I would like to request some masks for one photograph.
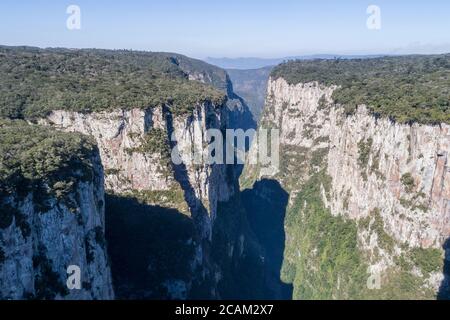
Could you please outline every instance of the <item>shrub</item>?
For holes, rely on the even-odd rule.
[[[357,226],[355,222],[347,220],[340,216],[334,217],[324,205],[321,196],[321,186],[328,184],[329,179],[323,171],[314,175],[304,186],[302,190],[298,195],[293,206],[288,212],[286,219],[286,229],[289,236],[286,246],[285,261],[283,268],[283,280],[292,279],[295,274],[294,287],[294,299],[356,299],[362,296],[365,289],[367,267],[363,259],[362,253],[358,247],[357,232]],[[292,269],[292,263],[295,263],[295,273]]]
[[[105,170],[104,169],[105,175],[109,175],[114,176],[118,175],[122,172],[121,171],[120,169],[106,169]]]
[[[394,249],[395,241],[385,230],[384,226],[384,222],[379,209],[377,208],[370,214],[374,216],[374,221],[372,226],[372,230],[377,234],[378,238],[378,242],[381,247],[391,253]]]
[[[91,139],[80,134],[68,134],[35,125],[29,125],[23,121],[0,120],[0,195],[14,194],[18,196],[25,196],[32,191],[36,210],[44,213],[49,210],[49,198],[56,198],[61,201],[70,200],[66,197],[80,181],[93,181],[93,160],[98,151]],[[2,213],[4,224],[9,220]],[[20,220],[19,215],[15,218]]]
[[[325,94],[324,96],[323,94],[319,100],[318,104],[318,108],[319,110],[323,110],[326,109],[327,105],[327,102]]]
[[[59,49],[45,50],[29,48],[0,47],[0,117],[33,119],[46,116],[50,112],[56,109],[68,110],[85,113],[115,109],[146,108],[167,104],[174,114],[190,113],[197,103],[208,101],[221,105],[225,100],[224,93],[208,85],[195,81],[189,81],[187,72],[197,69],[212,69],[207,71],[211,76],[211,84],[224,87],[226,73],[222,74],[211,66],[179,56],[174,57],[167,54],[123,51],[91,50],[69,50]]]
[[[444,55],[388,57],[369,59],[291,61],[277,66],[272,73],[273,78],[284,78],[288,83],[293,84],[317,81],[321,84],[339,86],[332,97],[337,104],[344,106],[347,113],[353,113],[358,105],[366,104],[374,115],[383,116],[402,123],[416,122],[429,124],[450,123],[450,54]]]
[[[170,147],[169,143],[168,136],[165,130],[157,128],[152,129],[144,136],[141,147],[137,151],[148,154],[159,153],[166,159],[170,159]]]
[[[410,258],[416,266],[420,268],[425,275],[427,275],[433,272],[437,272],[444,267],[443,254],[441,250],[437,249],[433,249],[413,248],[410,253]]]
[[[362,176],[364,180],[367,180],[367,169],[370,157],[370,153],[372,148],[373,142],[373,140],[374,139],[370,138],[366,141],[361,140],[358,144],[358,151],[359,155],[358,160],[358,164],[360,168],[362,171]]]
[[[320,167],[323,165],[324,161],[326,161],[329,150],[328,148],[321,148],[323,149],[318,149],[312,152],[310,163],[311,168]]]
[[[401,177],[401,181],[406,191],[409,193],[413,192],[413,191],[415,187],[415,181],[411,173],[406,173]]]

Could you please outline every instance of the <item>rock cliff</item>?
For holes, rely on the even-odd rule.
[[[223,244],[233,248],[238,241],[244,251],[245,215],[239,210],[237,176],[235,165],[211,164],[201,159],[198,163],[196,156],[205,157],[208,151],[206,147],[211,141],[207,134],[207,129],[215,129],[223,132],[230,127],[230,117],[240,110],[231,110],[227,104],[217,105],[208,102],[192,107],[192,112],[180,114],[174,113],[166,106],[144,109],[118,110],[107,112],[85,114],[66,111],[54,111],[45,119],[40,120],[40,123],[67,132],[79,132],[93,137],[99,147],[101,160],[105,170],[105,185],[109,194],[129,198],[135,198],[149,206],[175,209],[192,219],[195,230],[187,241],[192,242],[194,249],[187,266],[183,266],[191,276],[180,279],[169,274],[158,281],[162,287],[170,287],[165,293],[143,292],[138,298],[146,297],[187,298],[191,291],[201,289],[191,289],[197,283],[207,283],[207,293],[202,293],[201,297],[220,297],[215,288],[222,279],[222,262],[218,262],[220,255],[212,257]],[[172,160],[172,152],[176,152],[183,162],[175,164]],[[224,220],[235,225],[235,230],[229,230],[229,225],[221,225]],[[220,210],[222,214],[218,227],[214,224]],[[137,297],[128,290],[124,297]],[[229,255],[229,259],[239,259],[239,256]],[[232,214],[223,210],[224,205]],[[124,207],[122,214],[127,214]],[[222,235],[219,241],[217,234]],[[119,264],[127,264],[124,260]]]
[[[227,113],[226,106],[215,106],[209,102],[196,106],[191,114],[181,115],[174,115],[165,107],[150,108],[145,110],[137,109],[98,113],[84,114],[65,111],[54,111],[42,122],[67,132],[79,132],[94,137],[99,147],[102,162],[105,169],[105,185],[107,190],[119,194],[146,194],[150,204],[178,208],[193,217],[202,221],[199,226],[205,239],[210,238],[212,221],[216,214],[218,201],[227,201],[233,193],[233,187],[227,184],[225,166],[189,163],[173,164],[171,157],[171,145],[176,146],[181,158],[185,160],[194,160],[192,156],[194,150],[204,150],[205,145],[209,144],[206,129],[225,129],[227,125]],[[168,199],[165,204],[164,193],[176,194],[177,204]]]
[[[97,50],[78,50],[2,47],[2,81],[9,87],[0,100],[0,118],[25,119],[32,128],[35,123],[45,126],[53,137],[90,137],[98,147],[97,163],[103,166],[106,197],[101,208],[90,208],[92,201],[78,198],[74,208],[82,205],[93,214],[105,212],[105,218],[96,228],[95,238],[101,240],[100,232],[106,223],[106,241],[116,297],[122,299],[159,299],[214,298],[239,296],[246,297],[245,290],[251,290],[251,278],[258,274],[242,257],[250,255],[258,260],[258,249],[249,231],[240,201],[237,181],[238,169],[235,165],[211,164],[195,156],[205,156],[210,139],[207,133],[208,128],[223,132],[228,128],[245,128],[255,125],[244,101],[233,92],[232,85],[226,72],[203,62],[172,53],[161,53]],[[41,172],[41,166],[50,169],[58,167],[47,156],[43,147],[35,163],[38,168],[29,175],[39,174],[40,179],[48,179],[48,171]],[[68,181],[51,181],[50,189],[65,193],[65,189],[85,182],[73,172],[67,172]],[[54,260],[62,253],[56,242],[54,250],[50,245],[46,249]],[[64,224],[64,236],[73,237],[72,230],[65,229],[76,227]],[[54,236],[53,240],[77,247],[73,242]],[[235,283],[240,289],[242,277],[248,277],[241,291],[229,283]],[[106,294],[100,297],[97,293],[84,298],[112,298]],[[173,162],[173,152],[186,162]],[[65,212],[55,199],[52,208]],[[8,145],[4,153],[7,158],[14,145]],[[99,274],[109,274],[109,267],[105,265]],[[85,226],[84,221],[77,220],[89,233],[91,225]],[[57,162],[61,159],[58,153],[50,157]],[[34,196],[27,205],[35,204],[38,200]],[[11,66],[17,66],[14,75],[9,71]],[[50,271],[44,258],[44,271]],[[22,166],[20,156],[15,166]],[[88,249],[87,254],[90,261],[92,250]],[[15,199],[4,198],[7,204]],[[11,245],[7,250],[14,250],[15,246]],[[224,256],[223,249],[230,253]]]
[[[374,116],[365,105],[360,105],[354,113],[346,114],[345,109],[334,103],[332,96],[337,86],[327,86],[314,82],[290,84],[281,78],[270,78],[266,106],[261,124],[262,128],[280,128],[281,158],[280,173],[272,178],[280,180],[283,186],[290,194],[286,224],[286,249],[282,277],[286,281],[294,284],[294,298],[333,298],[370,297],[383,298],[434,297],[443,283],[444,247],[450,233],[450,173],[448,165],[450,150],[450,125],[443,123],[439,125],[405,124],[396,123],[388,119]],[[355,248],[360,254],[350,259],[345,251],[352,249],[339,247],[342,235],[334,233],[338,230],[341,225],[349,237],[355,236]],[[298,224],[318,228],[315,233],[316,240],[323,236],[324,243],[329,240],[335,242],[328,247],[309,243],[308,236],[311,230],[301,229]],[[330,262],[333,275],[324,277],[316,283],[304,283],[311,279],[306,273],[316,273],[318,278],[323,271],[324,264]],[[255,178],[262,179],[257,169],[247,167],[242,181],[247,185]],[[366,281],[372,275],[382,286],[376,290],[367,290]],[[337,250],[335,260],[320,260],[317,255],[333,255],[320,251],[328,249]],[[407,283],[401,290],[392,288],[402,281]],[[321,226],[314,224],[321,215],[325,216]],[[347,266],[349,274],[338,268]],[[325,277],[330,281],[323,283]]]
[[[103,169],[97,149],[83,138],[55,135],[40,128],[1,122],[2,148],[9,142],[13,144],[2,150],[2,181],[0,185],[0,215],[1,219],[0,234],[0,299],[67,299],[71,300],[114,299],[111,276],[105,241],[105,204],[103,174]],[[79,266],[81,287],[71,291],[66,284],[69,276],[68,266]],[[15,159],[21,161],[21,166],[15,166]],[[88,150],[81,150],[87,146]],[[46,162],[39,162],[45,158]]]

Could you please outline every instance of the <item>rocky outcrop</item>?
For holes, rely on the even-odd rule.
[[[170,190],[174,182],[172,177],[164,173],[167,168],[162,165],[160,152],[151,153],[139,152],[146,134],[152,129],[165,129],[165,124],[161,110],[152,109],[146,110],[134,109],[129,111],[117,110],[110,112],[87,114],[76,113],[67,111],[54,111],[49,115],[47,123],[59,129],[69,132],[80,132],[95,138],[99,148],[102,162],[105,169],[105,188],[119,193],[131,190]]]
[[[14,192],[1,200],[2,219],[7,215],[14,215],[9,226],[3,225],[0,234],[2,257],[0,264],[0,299],[66,299],[71,300],[114,299],[109,263],[106,251],[104,229],[105,229],[103,171],[98,154],[92,161],[93,175],[89,181],[80,181],[69,193],[62,196],[55,195],[46,200],[44,208],[39,205],[39,196],[36,192],[23,195]],[[78,266],[81,273],[81,289],[69,290],[66,283],[72,271],[68,272],[68,266]]]
[[[450,235],[450,172],[447,164],[450,151],[450,126],[445,124],[440,126],[408,125],[394,124],[386,119],[374,119],[362,106],[354,116],[341,119],[331,117],[330,138],[330,151],[328,161],[328,173],[333,179],[332,195],[328,203],[333,212],[342,212],[352,218],[359,219],[364,217],[374,210],[379,209],[387,231],[398,241],[414,247],[440,248]]]
[[[99,148],[102,162],[105,169],[105,186],[109,193],[118,195],[136,197],[148,205],[177,209],[193,220],[196,231],[190,240],[195,247],[189,272],[198,272],[198,267],[202,271],[194,277],[204,278],[201,273],[209,274],[214,273],[208,253],[219,203],[228,201],[235,192],[234,173],[231,167],[220,164],[209,164],[206,160],[210,138],[207,134],[208,129],[226,130],[228,123],[228,109],[226,105],[217,105],[207,102],[193,107],[190,112],[180,114],[172,111],[169,106],[164,106],[146,109],[116,110],[112,112],[84,114],[64,111],[55,111],[41,122],[67,132],[79,132],[94,137]],[[184,283],[168,289],[167,297],[177,299],[181,297],[186,298],[192,285],[192,281],[182,281],[176,278],[166,280],[167,283]],[[171,290],[176,287],[184,290]],[[173,159],[184,160],[178,162]]]
[[[450,125],[444,124],[434,126],[417,124],[401,124],[371,115],[365,105],[359,106],[356,112],[349,115],[340,106],[333,104],[332,95],[337,86],[323,86],[316,82],[290,85],[283,79],[270,79],[265,113],[261,122],[261,127],[274,127],[280,129],[281,166],[278,178],[290,193],[291,205],[307,180],[316,172],[322,170],[332,179],[329,186],[322,185],[322,200],[333,216],[343,217],[358,224],[358,245],[367,255],[366,261],[373,272],[382,273],[391,268],[397,267],[397,259],[408,254],[409,250],[441,250],[450,233],[450,172],[448,164],[450,151]],[[414,274],[426,279],[427,286],[436,292],[443,278],[442,269],[435,269],[428,275],[416,265]],[[245,174],[247,178],[260,175],[249,167]]]
[[[189,208],[187,213],[200,221],[199,226],[205,239],[209,239],[211,232],[211,224],[216,214],[218,201],[226,201],[233,192],[232,187],[227,182],[225,165],[210,165],[203,161],[195,162],[194,152],[202,149],[201,157],[204,149],[210,143],[206,133],[207,129],[225,129],[227,124],[227,112],[225,106],[216,106],[210,103],[194,106],[192,113],[179,115],[174,114],[166,107],[126,110],[116,110],[112,112],[85,114],[63,111],[53,111],[44,122],[66,132],[80,132],[94,137],[99,147],[102,161],[105,171],[105,181],[106,189],[119,194],[134,192],[159,192],[164,191],[181,194],[180,200],[186,202]],[[174,164],[171,158],[172,148],[176,148],[184,162]],[[171,207],[183,205],[171,203],[164,204],[164,199],[155,199],[155,204]]]
[[[211,164],[203,159],[196,161],[196,156],[205,157],[209,140],[207,128],[222,132],[231,127],[254,126],[254,122],[243,100],[234,94],[226,71],[200,61],[169,53],[140,53],[93,51],[73,51],[59,50],[49,53],[39,50],[30,55],[7,49],[13,61],[32,61],[32,65],[38,69],[48,59],[49,65],[38,82],[46,88],[42,92],[40,86],[30,85],[36,99],[20,110],[13,108],[14,114],[8,109],[7,117],[24,118],[30,126],[35,123],[45,126],[53,136],[88,136],[96,141],[105,173],[104,180],[107,195],[106,202],[107,243],[110,255],[115,288],[118,298],[166,298],[183,299],[191,295],[191,288],[197,285],[196,292],[203,291],[201,297],[220,297],[216,290],[222,269],[218,262],[220,254],[213,258],[212,248],[217,244],[232,247],[238,240],[244,249],[242,237],[245,214],[232,208],[233,215],[226,215],[223,205],[238,194],[236,166],[231,165]],[[70,98],[68,92],[57,94],[63,88],[55,84],[67,81],[65,64],[72,65],[71,59],[79,59],[80,66],[88,64],[91,55],[98,55],[98,63],[89,66],[97,71],[91,74],[95,85],[84,87],[79,79],[86,79],[81,67],[70,72],[74,85],[79,87]],[[34,162],[33,154],[28,153],[30,163],[37,165],[37,169],[29,175],[47,179],[57,163],[75,154],[71,148],[65,152],[56,153],[54,162],[47,159],[48,140],[44,140],[38,150],[41,158]],[[80,181],[70,171],[67,181],[61,181],[60,176],[51,176],[50,190],[54,185],[63,190]],[[138,70],[139,77],[129,82],[129,70]],[[185,162],[174,161],[173,154],[178,153]],[[13,142],[5,149],[8,159],[8,151],[16,149]],[[47,247],[47,251],[61,254],[58,248]],[[138,244],[132,243],[136,238],[147,239]],[[222,273],[236,274],[232,267]],[[55,139],[62,150],[65,144]],[[29,81],[27,72],[22,82]],[[13,163],[20,168],[21,160]],[[133,277],[126,273],[133,269]],[[54,59],[61,59],[56,66]],[[233,206],[240,200],[233,199]],[[37,201],[34,197],[29,204]],[[215,223],[223,216],[220,223]]]

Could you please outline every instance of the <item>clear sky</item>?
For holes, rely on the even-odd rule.
[[[344,54],[393,53],[427,53],[450,52],[450,1],[445,0],[238,0],[53,0],[0,0],[0,45],[29,45],[43,47],[99,48],[132,49],[177,52],[200,58],[209,56],[218,57],[279,57],[295,55],[322,53]],[[66,21],[69,16],[66,12],[67,7],[74,4],[81,8],[81,29],[71,31],[66,28]],[[369,16],[365,11],[372,4],[381,8],[381,30],[368,30],[366,23]]]

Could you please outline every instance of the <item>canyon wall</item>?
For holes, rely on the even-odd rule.
[[[450,235],[450,173],[448,163],[450,151],[450,126],[446,124],[437,125],[405,124],[394,123],[388,119],[374,117],[363,104],[352,114],[346,114],[343,108],[333,103],[332,95],[337,86],[325,86],[315,82],[290,85],[282,78],[270,79],[265,112],[261,121],[261,127],[280,129],[281,156],[280,173],[270,179],[278,179],[290,194],[286,225],[286,246],[283,279],[294,284],[294,298],[356,298],[367,297],[384,298],[433,297],[445,283],[443,271],[445,259],[444,248]],[[328,283],[305,284],[305,272],[319,273],[324,261],[318,263],[322,248],[308,243],[307,235],[309,230],[299,229],[298,224],[307,225],[318,211],[330,217],[323,220],[332,223],[329,230],[322,224],[324,237],[330,237],[338,226],[354,231],[356,236],[355,248],[360,252],[355,274],[346,274],[338,270],[339,261],[330,261],[336,270]],[[267,178],[260,175],[257,168],[249,166],[244,173],[243,180],[247,186],[250,180]],[[367,290],[366,281],[370,276],[379,278],[381,288]],[[406,276],[411,281],[400,290],[393,290],[394,282],[401,278],[405,282]],[[359,276],[359,284],[349,287],[343,282],[356,283]],[[351,249],[340,248],[331,243],[330,247],[343,251]],[[316,233],[317,241],[322,234],[319,228]],[[317,198],[307,190],[316,190]],[[321,296],[319,290],[328,293]]]
[[[84,180],[73,171],[59,177],[59,168],[66,170],[78,164],[64,162],[80,151],[76,148],[83,139],[90,139],[97,145],[104,172],[105,197],[102,208],[88,208],[93,204],[87,199],[78,199],[76,204],[70,201],[71,210],[83,205],[94,214],[105,212],[105,218],[96,228],[96,239],[102,242],[100,231],[104,230],[115,295],[117,299],[169,299],[247,297],[245,291],[252,289],[250,278],[259,273],[241,258],[247,256],[258,257],[258,246],[252,239],[240,201],[237,179],[240,168],[234,165],[212,164],[195,156],[207,157],[209,141],[207,129],[223,132],[229,128],[246,128],[256,125],[244,101],[234,93],[228,75],[224,70],[178,54],[97,50],[44,50],[33,48],[1,48],[4,59],[2,65],[3,83],[7,82],[14,99],[3,99],[0,118],[5,119],[23,119],[21,128],[8,130],[2,142],[0,196],[11,194],[8,184],[3,188],[3,181],[15,183],[16,173],[25,168],[19,188],[40,190],[26,205],[39,203],[38,195],[56,192],[58,198],[51,209],[65,210],[57,201],[68,190]],[[8,243],[0,252],[0,260],[8,260],[15,246]],[[0,212],[0,222],[10,225],[12,208]],[[61,249],[56,245],[45,248],[56,262]],[[62,234],[71,238],[73,226],[64,224]],[[33,145],[36,131],[45,131],[37,146]],[[4,198],[17,208],[22,205],[13,199]],[[40,268],[50,272],[46,257]],[[181,157],[185,162],[172,161],[174,153]],[[104,266],[99,275],[109,273],[109,266]],[[247,281],[241,288],[239,278],[246,277]],[[18,67],[13,75],[8,68],[13,65]],[[92,298],[112,298],[106,294],[101,297],[96,293]],[[34,178],[42,180],[36,188]],[[29,226],[40,228],[37,221]],[[78,246],[66,240],[65,245]],[[84,227],[84,221],[79,220],[80,228]],[[92,258],[88,247],[87,258]],[[58,282],[58,291],[64,291]],[[25,104],[10,103],[14,100]],[[54,273],[48,276],[54,281]],[[19,155],[10,156],[13,151]],[[34,98],[23,100],[25,96]]]
[[[210,165],[202,161],[197,166],[193,161],[190,163],[174,164],[171,158],[172,146],[177,148],[180,158],[186,160],[193,159],[194,150],[202,150],[209,144],[206,129],[224,129],[227,124],[227,112],[225,106],[214,106],[210,102],[195,107],[190,114],[174,115],[165,107],[151,108],[144,110],[139,109],[87,114],[59,111],[52,112],[44,122],[66,132],[79,132],[94,137],[99,147],[102,161],[105,171],[105,185],[107,190],[119,194],[140,194],[147,195],[148,203],[177,208],[198,220],[203,239],[210,239],[212,222],[216,214],[218,201],[227,201],[233,193],[233,186],[227,184],[225,166]],[[164,193],[176,194],[176,203],[164,199]]]
[[[62,190],[45,199],[38,191],[21,194],[20,189],[1,199],[2,224],[0,235],[1,244],[0,279],[0,299],[63,299],[74,300],[113,299],[114,295],[105,239],[105,204],[103,178],[103,169],[98,154],[92,158],[92,176],[85,181],[80,181],[67,192]],[[80,267],[82,289],[68,290],[66,283],[69,276],[68,267],[73,265]],[[50,190],[53,186],[46,185]],[[74,172],[72,176],[80,175]]]
[[[192,107],[191,111],[182,113],[174,111],[168,106],[144,109],[118,110],[107,112],[84,114],[65,111],[55,111],[39,122],[66,132],[79,132],[93,137],[99,148],[102,162],[105,169],[105,185],[109,195],[122,198],[125,202],[132,198],[146,206],[150,213],[158,211],[162,208],[169,210],[175,210],[191,219],[196,232],[168,229],[166,234],[174,234],[174,239],[187,232],[190,236],[180,244],[181,256],[189,256],[181,269],[185,271],[182,277],[175,275],[180,271],[166,274],[150,286],[166,288],[161,290],[142,289],[141,295],[134,295],[132,290],[125,289],[124,298],[154,298],[185,299],[198,292],[197,297],[220,297],[219,283],[238,280],[228,278],[235,268],[244,262],[240,259],[246,250],[257,257],[258,247],[252,240],[241,205],[238,191],[236,165],[210,164],[206,160],[210,138],[207,134],[207,129],[214,129],[223,132],[231,125],[229,117],[240,110],[230,110],[227,104],[217,105],[207,102]],[[159,239],[149,240],[161,244],[161,255],[154,259],[162,261],[166,258],[170,260],[174,257],[174,252],[164,252],[163,235]],[[113,220],[126,216],[131,209],[123,207],[116,215],[106,215]],[[112,250],[116,249],[115,242],[120,235],[110,238]],[[172,161],[172,153],[182,159],[181,163]],[[220,252],[224,245],[230,254],[225,256]],[[232,263],[227,260],[233,260],[234,264],[225,271],[223,265]],[[127,265],[128,262],[118,258],[117,265]],[[247,273],[260,274],[248,268],[242,275]],[[160,220],[151,222],[151,226],[161,223]],[[235,293],[229,290],[227,294],[232,298]],[[150,250],[145,250],[145,254],[155,254]],[[139,263],[145,264],[145,257]],[[184,220],[180,215],[176,220]],[[123,223],[130,223],[124,218]],[[130,214],[130,222],[134,219]],[[121,203],[116,199],[114,203]],[[138,245],[145,246],[145,242]],[[234,250],[238,246],[242,249]]]

